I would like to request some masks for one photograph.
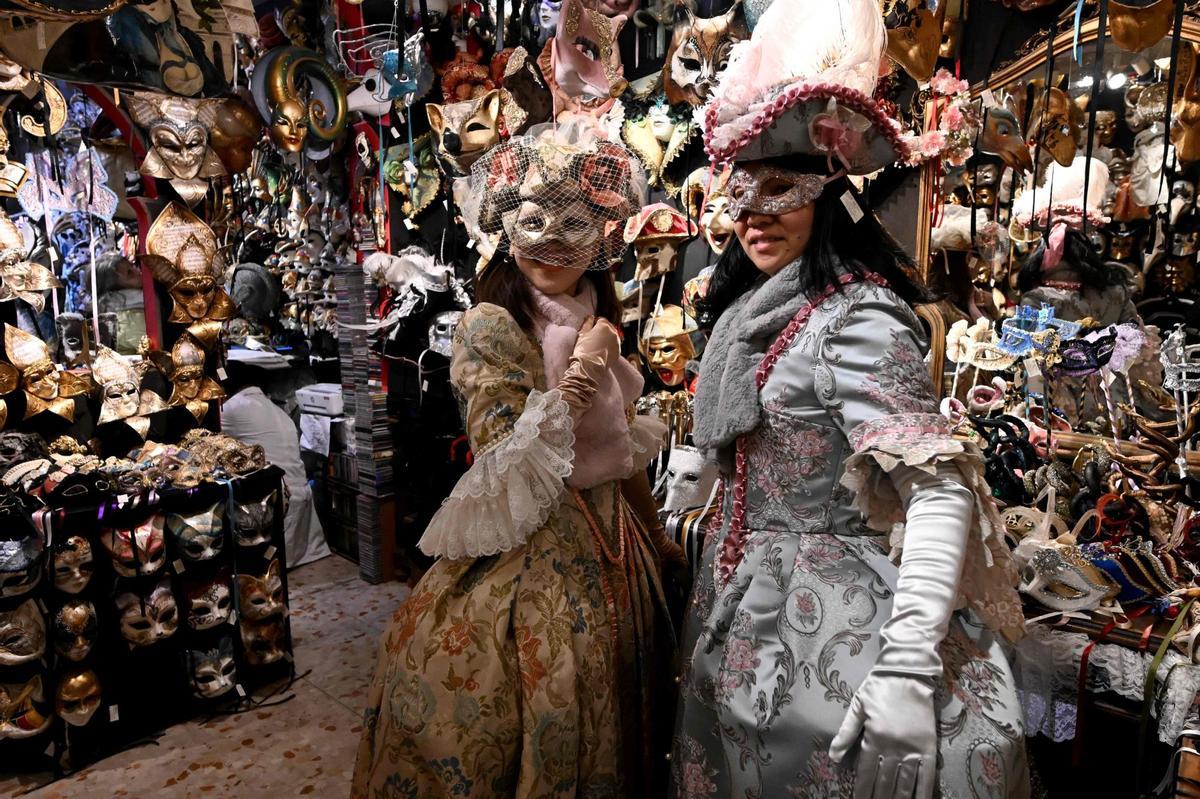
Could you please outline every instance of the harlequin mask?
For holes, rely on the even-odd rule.
[[[285,632],[283,619],[271,619],[260,622],[251,621],[244,617],[239,625],[245,658],[247,663],[252,666],[263,666],[278,662],[284,655]]]
[[[677,446],[671,449],[668,463],[666,496],[663,506],[664,511],[676,512],[701,507],[707,502],[710,497],[718,475],[715,465],[709,464],[698,449],[688,446]]]
[[[151,516],[133,529],[104,529],[99,536],[101,544],[111,558],[113,569],[119,576],[128,577],[153,574],[165,564],[166,552],[163,534],[164,514],[158,513]]]
[[[1174,15],[1174,3],[1169,0],[1154,0],[1147,5],[1138,6],[1122,3],[1117,0],[1109,0],[1108,18],[1109,28],[1113,41],[1124,50],[1131,53],[1138,53],[1163,39],[1170,32]]]
[[[689,334],[696,330],[695,322],[684,314],[679,306],[667,305],[646,324],[639,341],[639,349],[651,369],[665,386],[678,386],[684,382],[686,363],[697,355]]]
[[[54,646],[58,654],[74,662],[82,661],[91,651],[99,635],[99,627],[95,608],[91,602],[78,599],[71,599],[64,603],[54,616],[53,629]]]
[[[178,627],[179,615],[175,598],[167,579],[159,581],[149,595],[144,598],[133,592],[126,592],[115,597],[122,636],[136,647],[149,646],[174,635]]]
[[[210,560],[220,554],[224,545],[223,525],[224,521],[224,502],[219,502],[207,509],[190,515],[172,513],[167,515],[167,527],[175,537],[182,556],[191,561],[203,561]]]
[[[999,157],[1005,165],[1021,172],[1031,172],[1033,167],[1032,158],[1029,147],[1021,135],[1020,124],[1016,116],[1011,110],[997,106],[986,108],[978,149],[981,154]]]
[[[741,1],[737,0],[724,15],[706,19],[696,19],[687,3],[679,4],[671,39],[665,59],[662,78],[666,99],[672,105],[682,103],[695,107],[703,105],[708,99],[718,77],[727,65],[733,44],[750,37],[744,22],[739,16]]]
[[[251,621],[261,621],[272,617],[286,614],[282,583],[279,572],[279,561],[275,559],[269,563],[267,570],[262,577],[244,574],[237,575],[237,589],[239,593],[239,602],[242,618]]]
[[[0,682],[0,740],[29,738],[50,728],[52,717],[46,703],[42,676],[38,674],[24,682],[16,683]]]
[[[69,725],[78,727],[87,725],[101,704],[102,694],[99,678],[92,669],[84,669],[76,671],[70,671],[60,675],[55,701],[56,714]]]
[[[273,491],[262,499],[245,502],[235,501],[233,518],[235,539],[239,546],[255,546],[265,543],[270,539],[274,523],[277,498],[277,491]]]
[[[207,630],[225,623],[230,619],[232,607],[232,595],[229,585],[229,575],[222,570],[213,580],[184,587],[187,610],[187,623],[190,628],[196,630]]]
[[[586,8],[581,0],[564,0],[556,34],[548,44],[539,63],[553,94],[555,116],[567,110],[582,110],[592,114],[602,114],[612,105],[612,99],[620,95],[627,84],[622,77],[623,71],[620,60],[620,50],[616,45],[618,33],[628,19],[623,15],[610,18],[598,11]]]
[[[61,548],[56,548],[53,558],[54,580],[55,588],[67,594],[78,594],[86,588],[92,577],[95,567],[92,548],[87,538],[79,535],[72,535],[67,538]]]
[[[630,218],[624,227],[624,241],[634,245],[637,263],[634,279],[642,281],[674,271],[677,265],[678,246],[681,241],[695,235],[696,228],[681,212],[663,203],[656,203],[642,209],[638,215]]]
[[[189,650],[187,655],[189,663],[192,691],[197,698],[210,699],[221,696],[234,688],[236,677],[236,670],[232,638],[226,637],[221,639],[217,647],[209,650]]]
[[[59,372],[50,358],[48,346],[42,340],[12,325],[5,324],[5,347],[11,364],[20,371],[21,385],[25,393],[27,406],[25,414],[26,419],[47,410],[68,420],[74,420],[74,402],[72,397],[88,392],[88,382],[68,372]],[[0,392],[16,388],[10,381],[6,370],[0,369]]]
[[[445,105],[426,104],[426,112],[438,154],[451,168],[454,175],[465,175],[475,161],[501,140],[500,118],[502,99],[500,90],[491,90],[477,99]]]
[[[936,2],[936,9],[931,9],[928,0],[902,0],[892,7],[891,12],[885,15],[885,24],[887,28],[887,55],[898,64],[918,83],[929,81],[942,47],[943,24],[948,2]]]
[[[1065,92],[1055,87],[1045,91],[1039,86],[1035,91],[1034,109],[1031,118],[1029,136],[1030,142],[1038,142],[1042,150],[1061,166],[1070,166],[1078,148],[1080,133],[1080,111]]]
[[[429,349],[448,358],[452,356],[452,338],[454,330],[463,317],[463,311],[446,311],[436,315],[428,331]]]
[[[149,148],[140,168],[142,174],[172,181],[172,186],[190,206],[199,200],[207,190],[207,178],[226,174],[225,166],[209,145],[209,130],[213,128],[221,100],[196,100],[175,96],[133,92],[125,94],[126,104],[135,123],[148,131]]]
[[[213,231],[193,213],[172,202],[161,212],[147,233],[145,261],[157,281],[167,286],[173,300],[173,307],[168,322],[190,324],[204,320],[223,321],[233,316],[236,308],[219,282],[223,279],[226,266]]]
[[[733,220],[729,213],[729,198],[727,192],[727,184],[733,168],[727,165],[719,171],[712,172],[708,167],[701,167],[690,174],[681,195],[689,218],[698,220],[701,234],[708,246],[718,255],[723,253],[734,233]]]
[[[29,662],[41,657],[45,650],[46,632],[44,620],[34,600],[28,599],[11,611],[0,611],[0,665],[11,666]]]
[[[93,380],[99,385],[102,404],[97,424],[142,417],[163,410],[168,406],[155,392],[149,389],[141,390],[138,373],[124,358],[109,348],[100,346],[92,365]]]

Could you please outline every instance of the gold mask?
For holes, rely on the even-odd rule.
[[[1030,148],[1034,149],[1033,142],[1040,144],[1041,150],[1062,166],[1070,166],[1079,146],[1082,112],[1063,90],[1053,86],[1047,91],[1042,88],[1044,84],[1040,81],[1034,81],[1035,96],[1029,134]]]
[[[168,322],[188,324],[194,335],[203,336],[199,328],[207,321],[225,321],[234,315],[236,307],[218,281],[224,276],[225,265],[212,230],[193,213],[173,202],[167,206],[151,226],[146,238],[146,254],[142,259],[157,280],[167,285],[174,302]]]
[[[20,384],[25,393],[26,405],[25,420],[46,410],[70,421],[74,419],[74,397],[87,393],[90,387],[88,381],[69,372],[59,372],[50,358],[48,346],[40,339],[14,326],[6,324],[4,330],[6,351],[12,364],[8,369],[0,369],[0,389],[12,390],[16,388],[15,372],[9,372],[13,367],[20,372]]]
[[[305,107],[299,101],[289,99],[283,101],[274,109],[269,128],[272,142],[283,151],[296,153],[303,150],[308,132],[308,115]]]
[[[207,413],[209,401],[223,398],[227,395],[218,383],[205,375],[206,354],[196,339],[186,332],[174,344],[171,351],[170,377],[173,387],[172,394],[168,402],[169,407],[185,406],[199,421]]]
[[[887,55],[904,69],[918,83],[930,80],[941,49],[943,28],[948,2],[939,2],[936,12],[929,9],[926,0],[903,0],[895,5],[885,19],[887,26]]]
[[[1200,159],[1200,91],[1197,86],[1198,64],[1197,46],[1191,43],[1184,43],[1179,52],[1177,68],[1178,72],[1175,99],[1176,104],[1171,125],[1171,140],[1176,149],[1176,155],[1183,163],[1193,163]]]
[[[1104,146],[1110,146],[1116,133],[1116,112],[1111,110],[1097,110],[1095,117],[1095,126],[1097,138],[1100,144]]]
[[[60,677],[55,700],[56,714],[71,726],[84,726],[89,722],[101,703],[101,688],[99,679],[93,670],[85,668],[80,670],[67,672]]]
[[[1109,28],[1113,41],[1124,50],[1131,53],[1138,53],[1163,39],[1171,31],[1174,15],[1174,3],[1169,0],[1157,0],[1145,6],[1135,6],[1122,3],[1117,0],[1109,0]]]
[[[52,271],[41,265],[27,260],[28,252],[23,237],[6,213],[0,208],[0,302],[20,299],[26,302],[38,313],[42,312],[45,302],[44,291],[61,287],[61,283],[54,275]]]
[[[309,140],[314,139],[325,145],[334,143],[345,130],[349,114],[345,89],[339,76],[321,56],[312,51],[296,47],[282,47],[269,51],[256,68],[264,70],[263,85],[270,114],[270,132],[272,140],[279,148],[288,152],[300,152]],[[301,79],[306,79],[323,99],[311,98],[306,105],[297,92]]]
[[[696,351],[689,334],[697,328],[694,321],[687,317],[679,306],[667,305],[662,308],[661,312],[648,321],[639,340],[639,348],[650,368],[664,385],[673,387],[684,383],[686,363],[696,357]]]
[[[144,436],[148,430],[148,415],[166,409],[166,404],[153,390],[140,390],[140,379],[136,369],[121,356],[107,347],[100,346],[92,365],[93,380],[99,385],[102,405],[97,423],[102,424],[122,420]]]

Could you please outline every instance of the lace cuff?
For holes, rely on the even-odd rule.
[[[511,550],[524,544],[531,533],[543,525],[561,501],[565,488],[564,480],[572,474],[575,439],[570,408],[556,389],[542,393],[534,389],[528,396],[524,411],[516,421],[512,433],[477,456],[472,466],[457,484],[429,524],[418,545],[426,555],[455,559],[486,556]]]
[[[942,462],[954,465],[962,482],[975,495],[975,509],[960,586],[960,606],[971,607],[988,627],[1014,642],[1023,635],[1024,621],[1020,600],[1015,588],[1018,582],[1017,570],[1003,536],[1004,526],[984,478],[982,455],[973,443],[952,439],[944,419],[939,414],[897,414],[867,421],[851,430],[850,440],[855,452],[846,462],[842,483],[849,490],[868,527],[890,535],[891,558],[898,562],[903,548],[905,507],[889,475],[899,464],[933,473]]]
[[[633,463],[633,468],[630,472],[629,476],[646,469],[664,448],[668,428],[658,417],[640,414],[635,416],[629,425],[630,439]]]

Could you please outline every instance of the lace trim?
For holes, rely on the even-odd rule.
[[[561,502],[565,491],[565,480],[572,474],[575,440],[570,409],[557,390],[542,392],[534,390],[529,395],[523,412],[516,422],[512,433],[478,457],[444,502],[429,524],[419,543],[420,549],[428,555],[453,559],[481,557],[511,550],[523,545],[531,533],[542,526]]]
[[[878,446],[887,449],[894,449],[896,444],[902,444],[906,453],[913,443],[913,436],[950,437],[950,431],[945,418],[939,413],[910,413],[891,415],[863,422],[854,427],[848,437],[854,451],[858,452],[872,446]],[[932,453],[940,452],[940,442],[935,438],[931,438]],[[906,465],[920,465],[927,457],[922,457],[911,463],[906,459]]]
[[[629,426],[633,464],[633,469],[629,472],[630,476],[647,468],[650,464],[664,449],[668,428],[659,418],[643,414],[635,415]]]
[[[921,431],[913,432],[912,420],[940,418],[930,414],[902,414],[861,424],[851,432],[851,441],[870,441],[866,446],[847,459],[841,483],[853,494],[853,502],[870,528],[890,535],[891,559],[898,562],[902,553],[905,531],[905,507],[888,473],[901,464],[933,473],[941,463],[948,463],[957,468],[963,484],[975,495],[975,518],[968,536],[966,558],[960,584],[959,606],[971,607],[989,628],[1014,641],[1023,635],[1024,621],[1020,599],[1015,587],[1018,582],[1017,570],[1003,536],[1004,526],[984,478],[982,456],[975,444],[951,439],[942,420],[940,436]]]

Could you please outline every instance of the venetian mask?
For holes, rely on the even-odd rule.
[[[963,174],[964,184],[970,193],[974,207],[991,207],[995,204],[996,193],[1003,167],[998,163],[987,157],[973,159],[965,168]]]
[[[21,596],[30,592],[40,583],[45,549],[45,538],[27,522],[23,526],[29,529],[23,532],[19,527],[14,531],[10,530],[9,536],[0,540],[0,599]],[[6,524],[11,527],[14,520],[28,518],[24,511],[14,504],[16,500],[8,499],[5,504],[17,509],[7,515]]]
[[[169,406],[186,406],[201,417],[206,410],[208,401],[223,398],[225,393],[218,383],[205,375],[206,356],[204,350],[195,339],[184,333],[173,346],[171,353],[171,378],[173,389],[172,394],[168,402]]]
[[[660,96],[645,106],[636,100],[626,103],[625,121],[621,124],[621,137],[626,146],[636,155],[646,169],[648,181],[651,186],[662,185],[669,194],[678,190],[678,178],[673,179],[669,167],[684,151],[694,132],[691,115],[691,107],[686,105],[668,106],[664,96]]]
[[[233,604],[228,575],[223,571],[214,579],[184,588],[187,611],[187,623],[190,628],[196,630],[207,630],[225,623],[229,621]]]
[[[713,172],[707,167],[700,167],[689,176],[683,191],[683,198],[689,218],[698,220],[701,235],[710,248],[718,255],[723,253],[734,234],[733,219],[729,212],[729,201],[727,187],[732,168],[727,166],[720,171]]]
[[[667,102],[673,105],[683,103],[695,107],[703,105],[708,99],[720,73],[724,71],[734,44],[750,37],[745,24],[738,16],[741,4],[739,0],[723,15],[706,19],[697,19],[687,4],[679,4],[670,42],[664,64],[662,79]]]
[[[59,372],[50,358],[48,346],[40,339],[12,325],[5,324],[5,347],[11,364],[19,370],[27,404],[25,415],[26,419],[44,411],[49,411],[70,421],[74,419],[75,406],[73,397],[87,393],[89,386],[87,381],[68,372]],[[0,374],[0,384],[7,379],[6,375]],[[4,389],[11,390],[17,386],[3,385]]]
[[[242,618],[254,622],[286,614],[282,581],[279,572],[279,561],[276,559],[271,561],[264,575],[260,577],[244,574],[237,575],[237,588],[239,595],[239,605]]]
[[[24,236],[4,211],[0,207],[0,302],[20,299],[29,304],[37,313],[41,313],[45,304],[45,291],[61,287],[61,283],[49,269],[28,259],[30,247]]]
[[[477,159],[500,141],[500,119],[502,100],[500,90],[492,90],[476,99],[445,105],[427,104],[426,111],[430,127],[439,156],[451,169],[452,174],[460,176],[465,175]]]
[[[452,354],[452,338],[454,330],[463,317],[463,311],[448,311],[437,314],[428,331],[429,349],[434,352],[449,358]]]
[[[45,650],[46,638],[46,629],[42,615],[34,600],[29,599],[9,611],[0,611],[0,666],[12,666],[30,662],[42,656]]]
[[[270,121],[269,131],[272,142],[283,151],[290,152],[299,152],[303,150],[308,131],[308,116],[306,108],[298,101],[288,99],[276,106]]]
[[[704,506],[710,497],[718,475],[715,465],[707,463],[702,453],[694,447],[686,446],[677,446],[671,449],[668,462],[666,496],[663,506],[663,511],[676,512]]]
[[[275,519],[277,491],[273,491],[262,499],[245,502],[235,501],[233,518],[235,540],[239,546],[256,546],[267,542],[271,537]]]
[[[262,135],[263,125],[256,111],[250,106],[236,97],[222,99],[217,109],[213,124],[209,131],[210,145],[230,172],[243,172],[250,169],[255,146]]]
[[[624,241],[634,245],[637,264],[634,279],[642,281],[674,271],[677,265],[678,246],[681,241],[695,235],[695,228],[682,213],[664,203],[656,203],[642,209],[637,216],[630,218],[624,227]]]
[[[224,637],[216,648],[208,650],[189,650],[188,657],[193,695],[201,699],[212,699],[223,695],[233,689],[236,681],[236,670],[232,638]]]
[[[441,186],[441,177],[431,143],[430,135],[426,134],[414,140],[412,149],[416,154],[410,158],[409,145],[404,144],[388,148],[384,163],[384,177],[389,187],[401,197],[401,213],[411,218],[425,211],[438,196]],[[406,165],[409,161],[416,169],[416,175],[409,176],[406,171]]]
[[[167,408],[166,404],[152,389],[141,390],[138,372],[121,355],[106,347],[100,347],[92,365],[92,377],[100,387],[101,411],[96,423],[100,424],[146,416]],[[141,431],[144,438],[146,432]],[[148,421],[145,426],[148,430]]]
[[[141,166],[142,174],[172,181],[172,185],[191,206],[207,192],[207,178],[226,174],[225,166],[209,145],[209,131],[213,126],[220,103],[216,100],[195,100],[177,96],[142,93],[126,93],[126,103],[134,122],[148,131],[149,148]]]
[[[530,15],[532,26],[537,32],[537,45],[540,49],[554,34],[558,26],[562,4],[560,0],[537,0],[539,1],[530,5]]]
[[[48,729],[53,718],[44,692],[42,675],[38,674],[23,682],[0,682],[0,740],[28,738],[41,733]]]
[[[87,725],[99,707],[102,699],[101,685],[98,677],[92,669],[83,669],[76,671],[69,671],[60,675],[55,700],[55,709],[58,716],[69,725],[79,727]]]
[[[685,314],[695,320],[699,317],[697,305],[707,296],[715,266],[704,267],[694,278],[685,283],[683,289],[681,303]]]
[[[1109,0],[1108,17],[1109,30],[1114,42],[1125,51],[1132,53],[1138,53],[1161,40],[1170,33],[1174,16],[1174,3],[1169,0],[1154,0],[1146,5],[1135,5]]]
[[[1041,87],[1039,82],[1034,82],[1034,106],[1031,116],[1029,136],[1031,150],[1035,149],[1032,143],[1037,142],[1042,151],[1061,166],[1070,166],[1078,148],[1080,136],[1080,118],[1082,113],[1063,90],[1053,86],[1047,91]]]
[[[74,662],[82,661],[91,651],[99,635],[99,626],[95,607],[89,601],[74,599],[65,602],[54,616],[53,635],[55,649],[58,654]]]
[[[884,17],[887,30],[887,55],[898,64],[918,83],[928,81],[931,77],[942,46],[943,23],[946,15],[947,2],[930,3],[925,0],[899,0]]]
[[[326,146],[333,144],[345,130],[349,114],[346,93],[341,80],[331,65],[315,52],[297,47],[280,47],[269,51],[255,66],[251,88],[263,117],[270,120],[269,131],[273,143],[282,151],[294,153],[315,145]],[[299,95],[302,81],[308,85],[311,96],[306,100]]]
[[[159,214],[146,236],[146,254],[142,259],[157,280],[167,286],[174,303],[168,321],[197,327],[196,323],[209,320],[223,321],[232,317],[237,310],[219,281],[224,278],[226,266],[213,231],[193,213],[172,202]]]
[[[223,525],[224,521],[224,502],[219,502],[207,509],[190,515],[172,513],[167,515],[167,527],[175,537],[178,548],[183,557],[191,561],[203,561],[210,560],[220,554],[224,545]]]
[[[54,584],[55,588],[67,594],[79,594],[88,586],[95,569],[92,547],[86,536],[70,535],[60,547],[55,549],[53,560]]]
[[[1110,260],[1124,262],[1135,262],[1135,253],[1139,252],[1145,233],[1144,223],[1140,224],[1119,221],[1115,221],[1104,229],[1104,234],[1107,239],[1107,256]]]
[[[167,580],[163,578],[153,589],[148,596],[143,597],[133,592],[126,592],[118,595],[115,600],[122,636],[135,647],[150,646],[175,634],[178,628],[179,616],[176,600]]]
[[[1020,124],[1015,114],[1009,109],[997,106],[986,108],[978,149],[981,154],[998,157],[1007,166],[1021,172],[1031,172],[1033,167],[1030,149],[1021,135]]]
[[[126,577],[154,574],[164,565],[166,557],[166,550],[163,533],[164,515],[157,512],[132,529],[120,529],[110,528],[102,530],[99,537],[101,545],[109,555],[114,570],[119,576]]]
[[[627,84],[623,79],[617,36],[627,19],[624,15],[609,18],[599,11],[584,7],[583,0],[564,0],[557,31],[538,63],[553,94],[555,117],[567,110],[601,115],[611,107],[613,99],[621,94]]]
[[[696,357],[696,351],[689,334],[696,330],[695,322],[685,315],[679,306],[667,305],[647,322],[639,341],[639,348],[649,367],[664,385],[673,387],[684,383],[686,363]]]
[[[1096,137],[1100,144],[1107,147],[1111,145],[1116,132],[1117,121],[1116,112],[1111,110],[1098,110],[1095,115],[1095,125]]]
[[[279,661],[284,657],[285,631],[283,619],[275,618],[260,622],[251,621],[243,616],[239,626],[246,662],[252,666],[265,666]]]
[[[1032,597],[1048,608],[1061,611],[1081,611],[1097,607],[1104,601],[1117,595],[1118,589],[1104,573],[1080,557],[1072,557],[1069,552],[1053,547],[1046,547],[1037,550],[1022,570],[1020,591]]]
[[[1180,48],[1177,66],[1178,73],[1175,100],[1177,110],[1173,110],[1170,136],[1177,158],[1186,165],[1200,160],[1200,90],[1198,82],[1200,75],[1196,44],[1184,43]],[[1159,4],[1168,6],[1172,4],[1160,2]]]

